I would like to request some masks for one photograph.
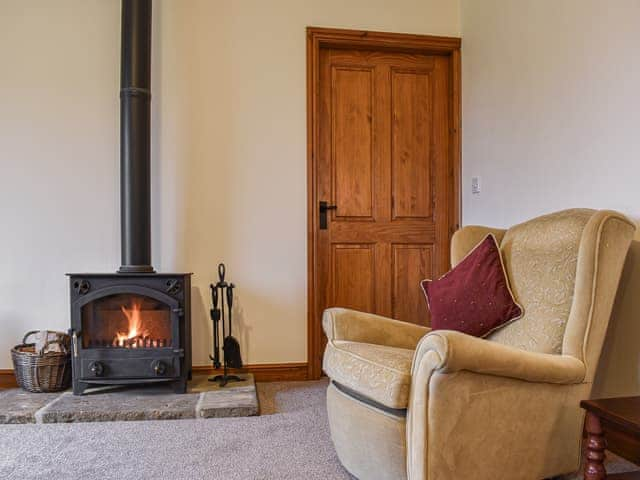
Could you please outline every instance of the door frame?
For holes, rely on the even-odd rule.
[[[460,183],[461,159],[461,38],[450,37],[312,27],[307,27],[307,282],[307,347],[308,379],[319,379],[322,373],[320,355],[321,320],[315,293],[317,289],[317,274],[316,270],[317,248],[316,239],[319,221],[317,192],[316,163],[318,148],[318,118],[317,101],[319,90],[320,50],[326,48],[373,49],[387,50],[394,52],[417,53],[442,55],[450,57],[450,103],[451,123],[449,130],[450,174],[452,190],[449,195],[451,218],[449,223],[451,227],[450,236],[459,228],[461,214]]]

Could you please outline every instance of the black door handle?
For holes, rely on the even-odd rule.
[[[320,229],[327,229],[327,210],[335,210],[338,208],[337,205],[330,205],[325,201],[319,201],[319,217]]]

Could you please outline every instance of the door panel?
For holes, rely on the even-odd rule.
[[[334,244],[332,251],[332,261],[333,305],[363,311],[375,311],[375,252],[374,245],[348,244]]]
[[[392,305],[393,317],[400,320],[425,325],[429,325],[429,316],[420,283],[424,278],[432,278],[433,266],[433,246],[428,244],[392,244],[393,266],[392,272],[393,280]]]
[[[450,100],[452,92],[451,56],[383,51],[321,48],[319,52],[317,95],[314,106],[317,116],[317,127],[313,177],[316,223],[318,202],[324,201],[337,206],[329,215],[326,229],[314,228],[314,307],[318,320],[325,308],[336,306],[351,308],[425,325],[430,321],[420,286],[421,279],[438,277],[449,269],[449,243],[452,227],[453,164],[450,159],[451,123]],[[323,333],[317,332],[318,343],[312,347],[318,363],[326,341]]]
[[[431,125],[432,117],[430,71],[423,71],[392,69],[391,74],[392,95],[391,100],[392,130],[392,192],[393,218],[429,218],[432,214],[430,163],[432,129]]]
[[[365,67],[332,67],[331,88],[332,102],[331,109],[332,143],[331,147],[332,167],[334,174],[333,186],[334,190],[333,200],[339,207],[335,214],[334,218],[358,217],[371,218],[373,214],[373,203],[372,199],[373,185],[372,139],[373,93],[373,69]],[[351,140],[358,137],[357,143]]]

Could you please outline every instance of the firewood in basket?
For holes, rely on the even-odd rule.
[[[45,330],[37,332],[34,336],[35,338],[35,351],[38,352],[44,349],[43,353],[56,352],[61,352],[61,349],[59,343],[50,343],[45,347],[46,341],[53,342],[54,340],[58,340],[59,334],[55,332]]]

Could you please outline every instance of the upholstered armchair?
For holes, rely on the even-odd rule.
[[[323,366],[331,381],[326,396],[332,438],[343,466],[360,480],[394,479],[429,480],[539,480],[579,469],[584,416],[578,401],[589,397],[623,264],[636,227],[619,213],[579,209],[555,213],[503,230],[467,226],[453,235],[451,253],[453,265],[490,232],[497,237],[514,296],[524,308],[524,316],[483,339],[448,330],[438,331],[370,314],[338,308],[327,309],[322,319],[328,340]]]

